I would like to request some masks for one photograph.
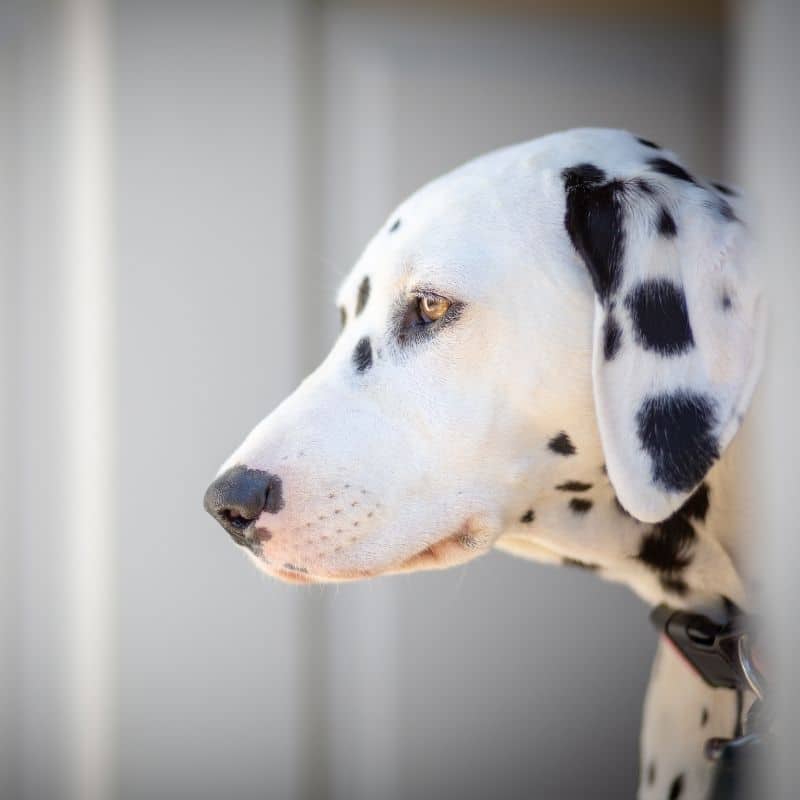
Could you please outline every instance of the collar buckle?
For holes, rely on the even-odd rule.
[[[757,699],[737,725],[737,733],[731,739],[713,738],[706,742],[705,753],[708,759],[721,765],[744,761],[747,756],[759,751],[764,741],[769,739],[772,719],[765,709],[766,682],[757,650],[753,646],[754,636],[744,614],[734,612],[726,623],[720,624],[701,614],[674,609],[662,603],[652,611],[650,617],[654,625],[672,644],[691,668],[711,687],[735,690],[741,698],[742,692],[751,691]]]
[[[753,692],[759,700],[764,698],[766,683],[752,648],[753,634],[746,626],[746,616],[740,613],[732,615],[728,622],[721,624],[702,614],[674,609],[662,603],[651,612],[650,618],[654,625],[673,645],[693,670],[711,687]]]

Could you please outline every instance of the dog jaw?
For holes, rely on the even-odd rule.
[[[496,538],[487,522],[471,515],[455,531],[441,538],[409,557],[380,566],[373,567],[326,565],[323,560],[316,559],[308,567],[269,558],[267,543],[273,536],[262,529],[256,529],[253,535],[253,544],[249,551],[252,561],[264,573],[283,582],[300,585],[353,582],[388,575],[397,575],[426,570],[439,570],[462,564],[489,551],[492,547]],[[358,561],[358,553],[349,554],[344,546],[336,545],[340,563],[348,560],[352,554]]]

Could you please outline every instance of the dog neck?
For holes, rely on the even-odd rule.
[[[752,590],[742,566],[751,562],[743,554],[744,533],[751,530],[746,510],[753,507],[743,491],[740,466],[747,454],[747,433],[743,431],[687,502],[667,520],[657,524],[640,522],[624,510],[605,471],[599,434],[583,430],[578,437],[560,431],[548,444],[554,455],[522,492],[519,515],[495,545],[500,549],[531,559],[590,570],[607,579],[624,583],[651,605],[664,602],[679,608],[717,608],[722,597],[748,608]]]

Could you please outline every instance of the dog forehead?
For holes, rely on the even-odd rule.
[[[365,279],[369,280],[373,290],[389,290],[414,287],[456,292],[464,287],[464,280],[469,277],[471,286],[477,291],[486,273],[478,268],[489,258],[493,246],[493,232],[499,209],[492,210],[491,185],[469,178],[448,176],[446,181],[430,185],[407,200],[398,207],[368,244],[339,290],[339,305],[346,307],[353,304]]]
[[[550,255],[558,250],[556,239],[566,240],[562,223],[565,205],[562,169],[575,163],[591,161],[607,171],[626,170],[641,160],[642,144],[628,131],[584,128],[554,134],[485,154],[426,184],[401,203],[378,230],[339,289],[338,303],[343,309],[354,304],[365,277],[374,286],[395,287],[416,280],[444,291],[470,291],[480,294],[506,269],[514,269],[520,259],[530,256],[530,248]]]

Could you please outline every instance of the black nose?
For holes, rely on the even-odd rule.
[[[204,499],[204,507],[239,544],[244,543],[246,529],[264,512],[275,513],[283,506],[281,481],[278,477],[264,471],[252,469],[239,465],[228,470],[218,477],[207,489]]]

